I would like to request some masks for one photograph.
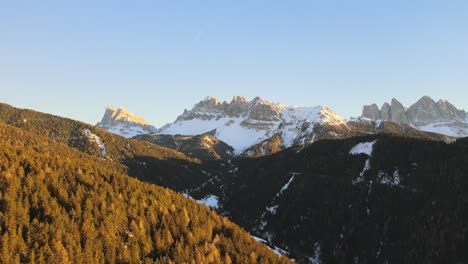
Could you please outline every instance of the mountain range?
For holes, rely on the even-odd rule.
[[[232,147],[217,138],[214,130],[194,136],[146,134],[133,138],[124,138],[97,127],[66,118],[0,104],[0,154],[5,162],[0,167],[0,217],[2,241],[2,251],[10,259],[16,257],[26,262],[33,257],[28,252],[45,255],[48,259],[67,256],[64,251],[77,258],[99,259],[103,247],[111,248],[117,259],[129,259],[126,248],[141,259],[164,260],[164,256],[180,259],[213,258],[218,260],[228,254],[234,263],[266,263],[288,262],[285,258],[279,259],[267,252],[267,248],[253,242],[245,232],[239,231],[229,221],[236,223],[274,250],[301,263],[462,263],[468,262],[466,246],[468,242],[468,165],[468,143],[466,139],[425,132],[403,123],[387,121],[375,121],[365,117],[328,123],[315,122],[312,132],[316,138],[308,143],[277,149],[268,155],[246,155],[255,148],[264,149],[283,144],[282,133],[277,133],[237,155]],[[65,227],[64,223],[69,223],[70,236],[51,236]],[[196,206],[181,195],[211,207],[213,212]],[[113,218],[116,207],[125,217]],[[159,185],[179,193],[172,193],[151,185]],[[69,242],[72,236],[83,244]],[[165,147],[152,142],[164,142]],[[78,227],[87,227],[80,233]],[[85,239],[89,233],[94,239]],[[204,120],[199,116],[191,120]],[[222,221],[217,214],[225,216]]]
[[[183,154],[145,142],[123,138],[98,128],[73,120],[29,110],[15,108],[0,102],[0,263],[229,263],[292,263],[288,258],[268,247],[226,218],[179,193],[134,179],[138,170],[147,166],[159,167],[150,174],[153,178],[180,175],[172,169],[186,164],[195,166],[199,162],[186,158]],[[140,157],[152,157],[147,165]]]
[[[330,108],[323,106],[307,107],[289,106],[273,102],[257,97],[249,101],[246,97],[236,96],[229,102],[221,101],[216,98],[209,96],[195,104],[191,110],[186,110],[173,122],[156,129],[146,122],[143,118],[123,119],[111,118],[118,115],[115,108],[107,108],[103,120],[96,125],[112,132],[128,137],[135,137],[178,150],[188,155],[198,157],[194,153],[205,147],[206,152],[204,156],[213,158],[237,155],[244,156],[260,156],[274,153],[292,146],[304,146],[323,139],[337,139],[369,134],[384,133],[391,133],[416,137],[449,141],[454,137],[468,136],[468,125],[465,111],[457,109],[447,101],[440,101],[436,103],[426,95],[408,110],[394,98],[391,105],[386,102],[380,110],[376,105],[364,106],[362,117],[346,119],[338,115]],[[212,142],[221,142],[225,147],[215,149],[211,147]],[[121,115],[136,117],[127,111],[119,109]]]
[[[380,109],[376,104],[367,105],[363,107],[362,116],[374,120],[382,120],[407,124],[421,130],[444,134],[449,136],[458,137],[464,137],[468,136],[468,117],[466,111],[458,109],[448,101],[444,100],[440,100],[436,102],[431,98],[426,95],[408,108],[404,107],[399,101],[393,98],[390,104],[385,102]]]

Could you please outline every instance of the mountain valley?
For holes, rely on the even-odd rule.
[[[402,122],[372,120],[364,117],[347,120],[337,117],[329,110],[309,111],[300,118],[295,114],[295,121],[287,126],[304,128],[295,131],[294,137],[284,137],[284,118],[281,111],[293,112],[299,109],[272,105],[258,99],[253,100],[254,104],[241,98],[236,100],[249,107],[237,109],[208,97],[193,108],[197,111],[186,111],[176,122],[149,134],[144,134],[128,139],[84,123],[34,111],[20,109],[0,103],[0,121],[6,124],[7,134],[13,129],[49,140],[54,147],[43,147],[41,152],[53,152],[56,144],[75,153],[83,153],[83,159],[97,161],[134,178],[171,189],[210,207],[242,227],[264,243],[301,263],[407,263],[422,262],[431,263],[467,261],[466,249],[468,233],[465,219],[468,215],[467,177],[468,142],[464,139],[419,130]],[[218,138],[218,127],[195,128],[191,135],[164,134],[160,131],[175,131],[195,122],[211,124],[212,119],[220,121],[221,131],[240,128],[229,128],[230,119],[236,119],[242,129],[252,129],[263,134],[241,152]],[[61,198],[55,192],[52,197]]]

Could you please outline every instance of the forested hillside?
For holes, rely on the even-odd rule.
[[[230,219],[276,245],[287,249],[291,256],[304,263],[309,263],[309,257],[319,258],[325,263],[422,263],[467,263],[468,256],[468,139],[459,139],[450,145],[444,142],[383,135],[338,140],[325,140],[317,142],[304,149],[288,149],[276,154],[255,159],[238,159],[218,167],[219,173],[210,172],[217,177],[215,182],[195,189],[197,193],[210,193],[219,196],[223,211],[229,212]],[[354,155],[352,149],[366,144],[371,146],[366,153],[358,150]],[[220,191],[216,186],[223,186]]]
[[[289,263],[288,259],[276,255],[265,246],[254,241],[250,235],[231,222],[205,207],[172,191],[133,179],[123,174],[125,167],[75,150],[44,137],[0,123],[0,263],[190,263]]]
[[[199,166],[201,161],[197,159],[188,157],[180,152],[148,142],[133,139],[129,139],[113,134],[102,129],[79,121],[26,109],[19,109],[6,104],[0,103],[0,122],[2,122],[45,137],[101,159],[124,165],[125,173],[142,180],[177,190],[182,186],[201,184],[208,179],[202,172],[204,166]]]
[[[55,141],[60,142],[86,153],[104,159],[109,159],[119,162],[123,162],[136,156],[151,156],[163,160],[180,160],[184,161],[197,162],[196,159],[189,158],[182,153],[160,146],[137,140],[128,139],[108,132],[103,129],[78,121],[54,115],[38,112],[33,110],[16,108],[4,103],[0,103],[0,121],[7,124],[47,137]]]
[[[7,133],[2,138],[2,192],[0,211],[11,217],[1,227],[6,255],[28,261],[30,257],[28,252],[41,253],[29,250],[31,229],[24,227],[27,219],[34,225],[34,216],[40,224],[39,230],[57,230],[57,223],[49,219],[59,219],[57,211],[69,222],[61,223],[69,229],[77,227],[76,231],[65,232],[64,237],[78,235],[80,243],[75,244],[59,239],[73,260],[83,260],[88,236],[81,231],[89,201],[98,207],[92,207],[94,241],[107,252],[105,238],[111,236],[115,242],[111,248],[119,262],[125,263],[134,240],[149,241],[135,233],[142,232],[154,243],[150,250],[141,242],[135,244],[142,259],[165,261],[163,256],[177,256],[174,247],[159,247],[164,239],[185,236],[171,229],[169,222],[179,212],[182,197],[168,190],[130,179],[125,174],[181,192],[202,201],[208,197],[215,199],[217,211],[269,243],[284,249],[299,263],[321,262],[328,263],[455,263],[468,261],[468,224],[468,177],[468,139],[460,139],[443,141],[436,137],[420,137],[416,135],[383,134],[318,141],[305,147],[299,146],[256,158],[198,159],[190,158],[181,153],[146,142],[126,139],[80,122],[28,110],[22,110],[0,104],[0,120],[24,129],[1,126]],[[188,255],[198,263],[196,256],[207,257],[199,247],[212,244],[216,233],[237,245],[250,245],[247,238],[230,238],[224,228],[226,220],[220,220],[222,228],[212,227],[213,234],[190,243],[192,235],[198,238],[199,231],[189,223],[187,237],[183,243],[195,252]],[[143,229],[135,229],[135,224],[140,228],[140,219],[153,219],[149,212],[156,212],[156,225],[160,224],[172,233],[164,238],[143,223]],[[251,263],[250,249],[239,248],[238,258],[225,247],[218,246],[221,258],[228,253],[232,262]],[[195,207],[185,206],[191,223],[200,222],[203,231],[209,221],[197,219],[197,215],[214,214],[189,201]],[[57,254],[56,238],[40,234],[42,242],[33,247],[51,250],[43,256]],[[56,135],[69,135],[73,131],[78,131],[85,137],[75,142],[63,139]],[[108,156],[102,155],[102,150],[87,130],[98,137],[106,147]],[[78,147],[80,142],[93,143],[97,152]],[[157,205],[147,202],[150,196],[145,190],[153,192],[160,201]],[[361,145],[368,146],[367,152],[352,153],[354,148]],[[31,202],[33,193],[43,193],[41,202]],[[197,150],[198,142],[185,149],[188,153]],[[63,210],[45,210],[42,204]],[[110,216],[111,227],[101,224]],[[163,203],[168,195],[171,203]],[[266,148],[258,148],[256,152],[263,152]],[[20,208],[15,216],[13,208]],[[37,133],[31,135],[22,129]],[[65,180],[77,178],[76,182]]]

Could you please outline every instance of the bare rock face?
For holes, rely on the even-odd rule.
[[[275,105],[258,97],[257,97],[252,100],[252,101],[250,105],[250,110],[248,114],[248,118],[255,120],[268,121],[279,121],[280,119],[280,109]]]
[[[388,121],[392,120],[391,119],[391,107],[388,103],[384,103],[381,109],[380,116],[381,116],[381,120]]]
[[[465,120],[466,114],[464,110],[459,110],[447,101],[439,100],[437,103],[429,97],[426,96],[422,98],[408,109],[408,114],[411,119],[415,125],[424,125],[432,123],[447,122],[453,122],[455,121],[460,122]]]
[[[377,105],[375,104],[371,104],[373,105],[366,105],[363,107],[362,116],[363,117],[368,118],[374,120],[379,120],[381,119],[380,115],[380,111]]]
[[[468,136],[468,116],[466,112],[458,109],[446,100],[440,100],[436,102],[428,96],[424,96],[419,100],[407,109],[399,102],[395,99],[392,99],[391,105],[385,103],[380,111],[380,117],[376,116],[377,111],[374,105],[368,106],[364,106],[362,117],[369,118],[375,120],[382,120],[406,124],[428,132],[433,132],[455,137],[463,137]]]
[[[440,111],[442,120],[446,120],[461,121],[459,122],[465,121],[466,117],[466,112],[463,110],[459,110],[449,102],[445,100],[440,100],[436,103]]]
[[[257,144],[252,146],[244,151],[241,155],[241,156],[250,157],[259,157],[272,154],[280,151],[284,149],[284,147],[282,144],[282,140],[280,135],[276,134],[271,137]]]
[[[254,98],[252,101],[248,101],[244,96],[234,96],[231,102],[227,103],[226,101],[222,102],[213,97],[209,96],[195,105],[190,111],[185,110],[182,115],[177,118],[177,120],[185,120],[200,119],[205,120],[214,119],[218,119],[226,117],[235,118],[243,117],[250,119],[264,121],[278,121],[280,118],[281,107],[271,102],[264,100],[259,97]]]
[[[406,115],[406,111],[403,105],[398,101],[394,98],[393,97],[391,104],[391,121],[394,122],[400,123],[409,124],[411,123]]]
[[[196,104],[193,108],[191,112],[195,112],[214,113],[223,113],[224,111],[223,107],[224,109],[223,103],[216,98],[214,97],[208,96],[203,100]]]
[[[441,118],[441,113],[439,108],[435,101],[428,96],[424,96],[414,104],[408,109],[408,115],[415,125],[424,125],[430,123],[440,122]]]
[[[368,118],[374,120],[381,120],[401,123],[418,126],[421,126],[429,124],[444,122],[462,122],[466,121],[467,114],[464,110],[460,110],[447,101],[441,100],[436,102],[428,96],[424,96],[413,105],[407,109],[397,100],[393,98],[391,104],[384,103],[380,111],[375,104],[363,106],[362,117]]]
[[[245,97],[241,96],[234,96],[232,100],[228,105],[227,103],[227,114],[230,116],[235,117],[239,117],[243,114],[246,113],[248,108],[249,102]]]

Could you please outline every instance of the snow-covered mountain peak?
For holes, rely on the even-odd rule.
[[[143,134],[151,133],[156,131],[156,128],[144,119],[130,112],[126,109],[122,107],[117,108],[112,106],[107,106],[103,117],[101,121],[96,126],[103,128],[113,133],[126,137],[132,137],[136,135]]]
[[[187,110],[173,123],[168,124],[159,130],[157,134],[165,134],[196,135],[214,131],[216,137],[230,145],[239,153],[243,151],[247,148],[260,142],[276,134],[281,135],[282,139],[282,144],[287,147],[293,145],[298,138],[304,138],[304,133],[311,134],[314,124],[342,124],[345,120],[339,116],[331,109],[324,106],[310,107],[287,106],[282,104],[269,101],[260,97],[256,97],[250,101],[246,98],[242,96],[234,96],[231,102],[221,101],[213,97],[208,97],[196,104],[191,110]]]
[[[119,121],[130,122],[142,125],[151,125],[151,124],[141,117],[138,116],[130,112],[125,108],[120,106],[117,110],[116,108],[112,106],[107,106],[105,115],[107,114],[110,116],[110,120],[114,121]]]

